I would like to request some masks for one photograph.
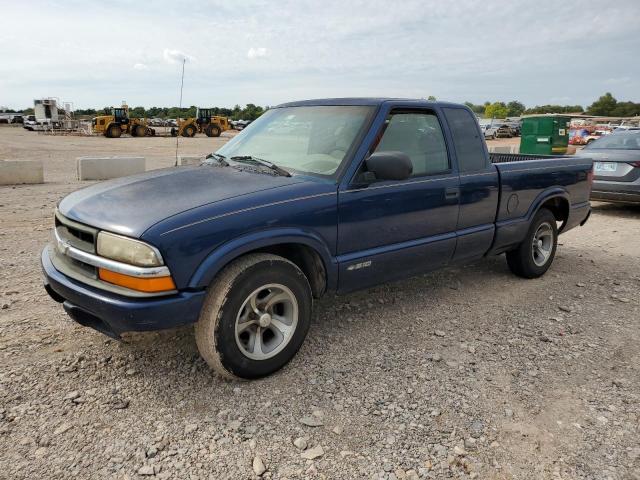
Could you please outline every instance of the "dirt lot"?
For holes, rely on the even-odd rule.
[[[391,479],[440,478],[521,479],[640,479],[640,208],[596,204],[589,223],[562,236],[555,263],[544,278],[524,281],[509,274],[503,256],[342,297],[327,297],[317,303],[309,337],[298,355],[282,372],[257,382],[226,382],[213,375],[198,355],[191,328],[158,333],[129,335],[120,343],[72,323],[59,305],[48,298],[41,286],[39,252],[50,236],[53,207],[62,196],[85,185],[74,180],[76,156],[91,154],[144,154],[151,169],[172,165],[175,139],[50,137],[7,127],[0,129],[0,159],[43,159],[47,184],[32,186],[0,187],[0,359],[0,478],[119,478],[235,479],[252,478],[265,467],[263,478]],[[181,153],[207,153],[223,140],[205,138],[181,139]]]

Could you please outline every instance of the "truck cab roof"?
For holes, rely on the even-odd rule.
[[[345,98],[335,98],[315,99],[289,102],[278,105],[273,108],[297,107],[304,106],[379,106],[388,103],[395,103],[407,106],[423,107],[436,105],[441,106],[452,106],[459,107],[462,105],[449,102],[435,101],[424,99],[399,98],[385,97],[347,97]]]

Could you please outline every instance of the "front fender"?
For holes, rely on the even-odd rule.
[[[281,228],[273,230],[264,230],[250,233],[236,238],[221,245],[209,254],[196,270],[189,281],[188,287],[195,289],[206,288],[217,274],[229,263],[243,254],[263,248],[281,244],[300,244],[314,249],[320,256],[324,264],[327,276],[327,288],[334,291],[337,286],[337,263],[324,241],[312,232],[293,228]]]

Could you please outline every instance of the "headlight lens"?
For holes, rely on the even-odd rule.
[[[144,267],[163,266],[162,258],[157,250],[143,242],[125,237],[105,232],[99,232],[97,239],[97,251],[98,255],[114,260],[133,265]]]

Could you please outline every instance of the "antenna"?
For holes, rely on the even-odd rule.
[[[183,58],[182,71],[180,91],[179,112],[181,113],[183,95],[184,75],[185,68],[186,58]],[[176,143],[175,162],[175,166],[178,166],[178,154],[179,138],[180,136],[178,131],[176,137]],[[178,130],[179,126],[180,118],[178,115]]]

